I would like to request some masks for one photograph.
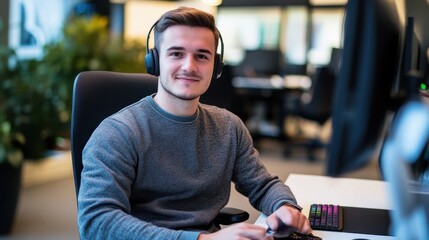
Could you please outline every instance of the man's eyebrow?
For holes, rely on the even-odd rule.
[[[167,51],[184,50],[186,48],[182,47],[173,46],[167,49]]]
[[[199,49],[198,52],[202,53],[206,53],[212,55],[212,52],[210,50],[206,49]]]
[[[171,47],[166,50],[169,51],[184,51],[185,49],[184,47],[174,46]],[[206,49],[198,49],[197,52],[202,53],[204,53],[212,55],[212,52],[210,50]]]

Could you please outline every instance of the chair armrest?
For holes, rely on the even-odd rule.
[[[250,214],[245,211],[240,209],[234,208],[226,207],[222,209],[221,209],[215,220],[215,224],[218,225],[228,225],[245,221],[249,218]]]

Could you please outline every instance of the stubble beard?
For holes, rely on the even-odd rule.
[[[181,100],[187,101],[191,101],[196,99],[200,97],[203,94],[187,96],[176,94],[167,87],[166,87],[162,81],[160,81],[161,86],[164,90],[166,92],[170,95],[175,97]]]

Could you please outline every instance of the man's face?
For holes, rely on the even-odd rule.
[[[173,97],[185,100],[192,100],[197,98],[203,94],[208,88],[210,84],[212,76],[214,64],[214,60],[216,52],[214,35],[209,29],[201,27],[193,27],[178,25],[167,28],[164,32],[161,39],[159,52],[160,70],[160,80],[161,88],[157,91],[164,91]]]

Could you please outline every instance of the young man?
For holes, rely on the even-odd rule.
[[[311,229],[307,218],[302,214],[290,189],[276,177],[269,174],[260,161],[258,153],[253,147],[251,136],[240,119],[226,110],[199,103],[199,98],[208,88],[212,79],[216,78],[215,68],[221,67],[216,61],[220,56],[216,54],[219,38],[213,16],[194,8],[179,8],[164,14],[155,25],[155,49],[151,49],[149,59],[159,69],[158,92],[146,97],[104,120],[92,135],[83,152],[83,171],[78,203],[78,218],[80,235],[84,239],[269,239],[263,227],[248,223],[240,223],[220,230],[212,223],[220,209],[227,204],[230,194],[231,181],[235,183],[236,189],[247,197],[255,208],[268,215],[267,224],[275,231],[281,223],[294,227],[298,232],[310,233]]]

